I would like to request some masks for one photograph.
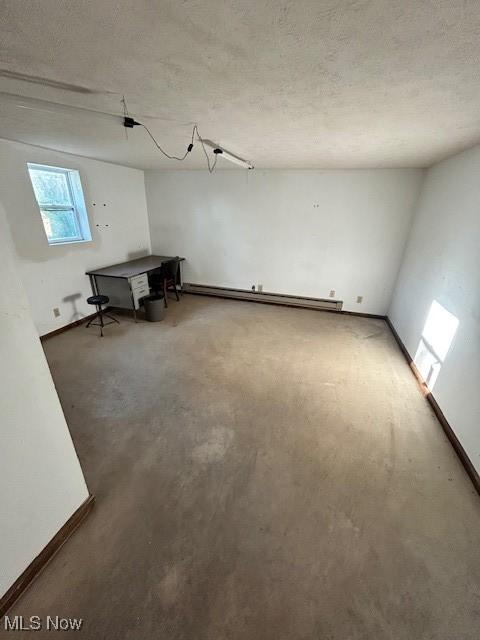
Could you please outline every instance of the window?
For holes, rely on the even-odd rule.
[[[29,173],[35,195],[40,211],[44,228],[49,244],[56,244],[89,241],[91,237],[87,213],[78,171],[29,163],[27,163]]]

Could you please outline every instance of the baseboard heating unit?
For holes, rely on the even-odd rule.
[[[343,303],[342,301],[331,299],[323,299],[308,297],[256,291],[197,284],[184,282],[181,289],[186,293],[218,297],[251,301],[256,302],[282,305],[314,309],[334,311],[341,311]]]

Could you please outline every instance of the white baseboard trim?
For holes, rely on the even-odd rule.
[[[314,309],[337,311],[342,311],[343,301],[332,299],[323,299],[308,297],[283,294],[268,292],[257,292],[249,290],[223,287],[184,282],[181,289],[186,293],[188,293],[251,301],[255,302],[275,304]]]

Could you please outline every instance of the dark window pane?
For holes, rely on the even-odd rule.
[[[41,209],[42,218],[47,237],[49,241],[62,240],[70,240],[81,239],[81,235],[78,226],[76,216],[73,210],[62,210],[54,211]]]
[[[66,174],[62,172],[46,171],[39,169],[30,168],[29,171],[31,177],[32,183],[37,201],[40,206],[54,205],[59,206],[73,206],[68,186]]]

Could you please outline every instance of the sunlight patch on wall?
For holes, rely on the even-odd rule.
[[[459,321],[456,317],[435,300],[434,300],[430,308],[416,353],[414,359],[414,363],[431,391],[435,384],[442,365],[446,357],[458,327]]]

